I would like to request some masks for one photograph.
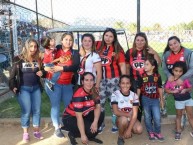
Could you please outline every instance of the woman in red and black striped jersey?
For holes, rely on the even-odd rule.
[[[68,136],[72,145],[78,144],[77,143],[75,139],[75,138],[80,137],[83,144],[88,144],[89,141],[93,141],[97,143],[101,144],[104,142],[94,137],[96,137],[98,133],[98,129],[102,123],[104,119],[104,113],[101,113],[100,98],[93,87],[94,87],[95,79],[94,75],[90,72],[85,72],[82,76],[81,80],[83,86],[77,90],[74,94],[70,104],[68,106],[65,111],[63,115],[63,119],[62,120],[64,125],[63,129],[69,131]]]
[[[140,77],[144,72],[144,65],[145,59],[149,57],[153,57],[157,62],[159,65],[161,62],[161,60],[157,52],[148,45],[148,40],[146,34],[142,32],[138,32],[140,33],[137,33],[134,39],[133,46],[131,49],[127,50],[125,57],[126,57],[126,73],[130,75],[132,79],[132,90],[135,92],[137,92],[137,85],[138,77]],[[142,111],[141,111],[142,109],[140,105],[139,109],[140,107],[138,114],[138,120],[141,121]],[[142,98],[139,95],[140,99]]]
[[[118,41],[116,30],[112,28],[107,28],[104,32],[102,39],[102,41],[100,41],[96,42],[97,51],[99,54],[101,58],[102,64],[102,80],[100,84],[99,94],[100,94],[101,99],[102,111],[105,111],[104,108],[106,100],[106,98],[110,98],[113,92],[119,89],[118,82],[119,84],[119,78],[121,75],[126,73],[125,54],[122,47]],[[112,130],[113,133],[117,132],[118,129],[117,128],[114,124]],[[104,123],[103,124],[100,128],[100,132],[101,134],[105,126]]]

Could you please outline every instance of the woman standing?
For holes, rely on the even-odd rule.
[[[168,40],[167,45],[164,51],[162,65],[163,70],[169,82],[171,82],[175,81],[174,77],[172,73],[173,65],[175,62],[180,61],[185,62],[187,67],[187,72],[185,73],[176,81],[177,85],[182,85],[184,80],[187,79],[191,78],[191,76],[193,76],[193,56],[192,51],[182,46],[180,40],[177,36],[171,36]],[[185,112],[183,112],[182,121],[182,131],[186,123],[186,116]],[[193,80],[191,79],[191,83],[193,83]]]
[[[103,34],[102,41],[96,43],[97,48],[97,52],[98,52],[102,60],[102,81],[100,85],[100,89],[99,93],[101,98],[101,104],[103,113],[106,110],[104,110],[106,99],[107,98],[111,99],[110,98],[113,92],[117,90],[119,88],[118,84],[119,82],[119,78],[121,75],[126,73],[125,55],[123,49],[119,43],[115,29],[111,28],[107,28],[104,32]],[[112,131],[113,133],[117,132],[118,129],[117,129],[116,125],[113,125]],[[103,125],[100,127],[99,132],[102,132],[105,126],[103,122]]]
[[[30,124],[30,116],[32,113],[32,120],[34,133],[33,134],[35,138],[39,139],[43,139],[40,132],[40,115],[41,101],[40,78],[43,74],[41,70],[41,59],[39,56],[39,46],[36,40],[32,39],[28,39],[25,43],[25,46],[22,51],[20,55],[14,58],[13,64],[13,68],[10,75],[9,85],[11,90],[17,95],[17,99],[21,108],[21,125],[23,129],[23,141],[27,143],[30,139],[28,131]]]
[[[55,65],[54,67],[49,67],[51,68],[47,69],[48,73],[47,74],[47,78],[45,82],[46,83],[48,83],[50,79],[51,79],[54,72],[59,72],[60,70],[61,74],[54,86],[54,91],[51,91],[45,83],[45,88],[45,89],[50,99],[51,105],[51,117],[53,124],[55,128],[55,135],[58,137],[64,137],[64,135],[61,131],[60,126],[61,126],[60,119],[60,102],[63,101],[64,107],[65,108],[67,107],[71,100],[73,93],[73,86],[71,83],[74,73],[75,72],[76,72],[78,68],[80,63],[80,59],[78,51],[76,51],[72,49],[74,40],[73,34],[71,32],[67,32],[62,35],[61,40],[62,44],[62,48],[58,48],[58,49],[55,55],[55,59],[60,58],[60,63]]]
[[[78,85],[81,85],[81,77],[84,72],[89,72],[93,73],[93,74],[96,78],[96,82],[95,87],[98,91],[99,89],[100,84],[102,77],[102,71],[101,60],[100,56],[96,53],[95,39],[93,35],[87,33],[82,36],[82,47],[80,51],[80,56],[81,54],[80,61],[80,66],[78,72]]]
[[[93,141],[100,144],[104,143],[100,140],[95,138],[97,136],[99,127],[102,123],[104,119],[104,114],[101,114],[100,98],[99,97],[94,88],[95,78],[93,74],[89,72],[85,72],[81,77],[82,87],[77,90],[74,94],[71,102],[67,108],[66,109],[63,115],[63,122],[65,130],[69,130],[68,136],[72,145],[76,145],[77,143],[75,139],[75,138],[80,137],[83,144],[88,144],[89,141]]]
[[[133,46],[131,49],[127,50],[126,55],[126,72],[131,76],[132,80],[131,79],[132,85],[132,89],[136,94],[137,92],[138,77],[142,75],[144,72],[144,65],[145,59],[149,57],[153,57],[157,62],[159,65],[161,62],[161,60],[157,52],[151,48],[148,44],[148,42],[146,34],[142,32],[138,32],[140,33],[137,33],[134,39]],[[139,110],[137,119],[140,121],[141,121],[142,114],[142,110],[141,106],[139,106]],[[139,95],[139,99],[141,102],[141,98]]]

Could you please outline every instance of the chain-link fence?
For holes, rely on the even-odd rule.
[[[27,38],[32,37],[39,39],[51,28],[61,28],[68,25],[73,26],[85,26],[86,29],[89,26],[112,27],[118,29],[123,29],[127,33],[119,36],[119,40],[125,51],[132,46],[135,35],[138,31],[146,32],[150,46],[154,48],[161,56],[166,45],[167,40],[170,36],[175,35],[181,39],[182,45],[188,48],[193,48],[193,16],[191,13],[193,2],[189,0],[161,0],[163,1],[155,0],[96,0],[98,1],[90,0],[13,0],[5,0],[0,2],[1,6],[0,7],[0,37],[1,35],[0,43],[3,48],[9,48],[10,54],[17,54],[21,45]],[[5,117],[4,113],[8,114],[10,113],[9,117],[19,117],[19,111],[16,99],[14,98],[5,102],[0,107],[0,117]],[[49,116],[49,101],[44,92],[43,94],[42,106],[43,116]],[[173,98],[172,100],[171,96],[168,100],[168,106],[169,114],[174,114]],[[160,68],[160,72],[164,81],[165,81],[165,76]],[[76,37],[75,45],[78,43],[79,35]],[[101,35],[96,34],[97,39],[101,39]],[[15,106],[12,104],[16,101]]]

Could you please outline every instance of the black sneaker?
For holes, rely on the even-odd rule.
[[[68,133],[68,138],[70,142],[70,145],[77,145],[78,144],[75,139],[71,132]]]
[[[62,133],[60,128],[58,128],[55,132],[54,134],[58,137],[61,138],[65,137],[63,133]]]
[[[51,82],[47,82],[46,84],[48,88],[52,91],[54,91],[54,86]]]
[[[176,132],[175,135],[175,140],[177,141],[181,140],[181,133],[180,132]]]
[[[118,145],[124,145],[124,143],[125,143],[123,138],[118,137],[117,144]]]
[[[99,139],[95,138],[91,138],[87,140],[95,142],[99,144],[104,144],[102,143],[104,142]]]

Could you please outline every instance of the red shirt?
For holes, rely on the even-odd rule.
[[[72,65],[72,54],[71,50],[69,50],[66,52],[63,51],[63,49],[59,49],[56,53],[55,59],[56,58],[58,58],[62,56],[64,57],[64,62],[61,62],[57,65],[64,66],[68,66]],[[61,71],[61,74],[57,82],[59,84],[66,84],[64,85],[68,84],[71,84],[71,81],[73,76],[73,72],[67,72]],[[48,74],[47,72],[47,78],[49,79],[51,78],[53,74],[49,72]]]
[[[55,51],[52,49],[45,49],[43,61],[43,63],[48,64],[46,63],[51,63],[54,59],[55,55]]]
[[[104,48],[102,50],[99,55],[100,55],[102,63],[103,73],[103,78],[107,78],[109,79],[117,77],[120,77],[121,75],[121,71],[119,65],[119,63],[125,63],[125,55],[123,50],[120,51],[118,55],[119,55],[118,60],[115,55],[115,50],[113,46],[111,46],[107,48],[107,46],[104,46]],[[101,45],[101,41],[97,42],[97,49],[99,49]]]
[[[166,65],[170,73],[172,73],[173,64],[178,61],[180,61],[185,62],[184,53],[184,48],[182,48],[177,54],[173,53],[174,52],[171,52],[166,61]]]
[[[65,110],[64,115],[66,115],[75,116],[75,112],[82,112],[84,117],[85,116],[89,114],[89,112],[90,112],[95,109],[95,105],[98,104],[100,104],[100,99],[98,96],[95,102],[94,99],[93,101],[92,94],[87,93],[82,87],[78,89],[74,94],[72,98],[72,101],[71,102]]]
[[[136,57],[133,57],[132,55],[132,51],[133,49],[132,48],[130,49],[126,52],[126,63],[130,65],[130,74],[136,79],[144,73],[144,69],[145,57],[142,52],[143,51],[137,51],[137,53]]]

